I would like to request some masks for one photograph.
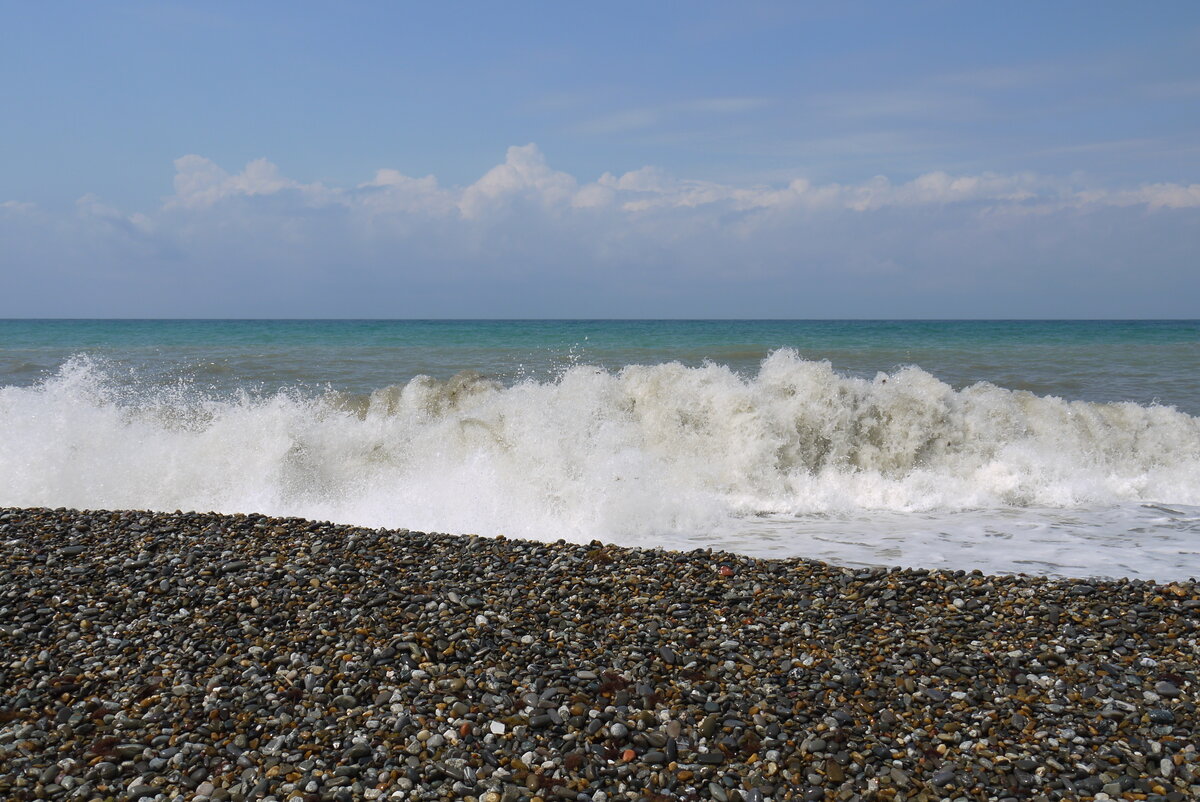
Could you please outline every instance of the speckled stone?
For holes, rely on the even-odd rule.
[[[762,560],[711,551],[675,552],[379,530],[253,515],[0,509],[0,800],[125,800],[562,800],[917,800],[1200,799],[1196,722],[1198,589],[1195,583],[1092,579],[1088,582],[920,570],[848,569],[805,560]]]

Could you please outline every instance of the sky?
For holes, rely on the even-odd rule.
[[[1200,300],[1200,7],[1196,2],[963,2],[607,3],[0,2],[0,317],[274,317],[1195,318]]]

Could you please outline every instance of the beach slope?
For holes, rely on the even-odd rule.
[[[1087,581],[908,570],[848,569],[805,560],[763,560],[703,550],[686,553],[379,530],[251,515],[0,509],[0,797],[7,799],[263,799],[610,799],[1200,799],[1196,708],[1200,589],[1191,582]]]

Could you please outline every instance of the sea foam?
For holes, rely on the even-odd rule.
[[[684,548],[716,546],[775,556],[813,556],[853,563],[941,566],[1070,574],[1189,575],[1200,573],[1200,421],[1170,407],[1072,402],[981,383],[957,390],[915,366],[865,380],[839,374],[832,366],[783,349],[766,358],[755,376],[742,376],[723,366],[629,366],[616,373],[575,365],[552,381],[527,381],[508,386],[465,374],[444,382],[422,377],[361,397],[294,390],[220,397],[189,386],[149,387],[85,357],[74,358],[36,386],[0,388],[0,505],[251,511],[368,525],[539,538],[602,539],[630,544]]]

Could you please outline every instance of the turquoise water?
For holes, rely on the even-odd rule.
[[[850,565],[909,565],[1082,576],[1190,577],[1200,570],[1200,321],[0,321],[0,505],[209,510],[293,515],[365,525],[552,539],[600,540],[668,548],[715,547],[766,556],[807,556]]]
[[[85,353],[132,371],[141,381],[172,382],[185,378],[222,393],[242,388],[331,387],[350,393],[365,393],[424,374],[443,379],[470,370],[509,384],[528,378],[550,379],[571,365],[589,364],[614,372],[630,364],[648,365],[677,361],[693,367],[710,361],[752,374],[771,351],[790,347],[809,360],[828,360],[836,370],[859,377],[914,364],[958,388],[984,380],[1007,388],[1074,400],[1170,404],[1193,415],[1200,414],[1200,321],[286,321],[26,321],[0,320],[0,385],[29,385],[56,371],[70,356]]]

